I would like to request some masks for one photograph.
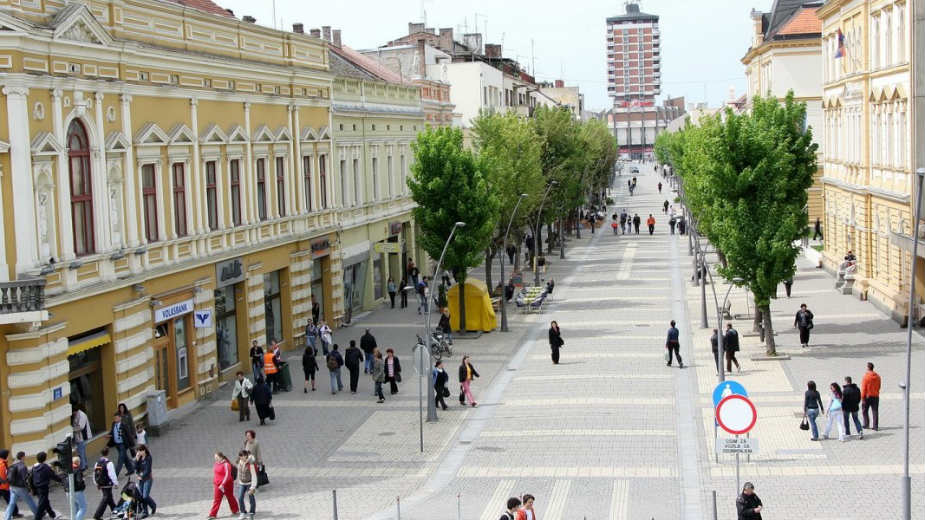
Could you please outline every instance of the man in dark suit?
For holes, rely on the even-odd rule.
[[[126,468],[128,476],[134,473],[134,466],[132,461],[128,454],[129,450],[134,447],[135,443],[134,433],[122,421],[121,415],[117,413],[113,417],[113,422],[110,428],[108,446],[117,448],[118,454],[118,459],[115,468],[116,475],[118,476],[123,466]]]
[[[850,435],[850,418],[852,418],[856,427],[859,439],[863,439],[863,430],[858,415],[861,398],[861,391],[857,384],[854,384],[850,376],[846,376],[844,380],[842,404],[844,425],[846,434]]]

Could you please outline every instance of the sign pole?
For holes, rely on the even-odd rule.
[[[715,444],[718,437],[718,427],[716,419],[714,419],[714,444]],[[715,461],[718,465],[718,453],[715,449]]]
[[[739,496],[738,495],[740,488],[740,457],[737,451],[735,455],[736,461],[736,489],[735,496]],[[734,436],[738,439],[738,435]]]

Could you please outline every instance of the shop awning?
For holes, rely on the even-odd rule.
[[[69,340],[67,355],[70,356],[111,342],[111,338],[107,331],[103,330],[73,340]]]

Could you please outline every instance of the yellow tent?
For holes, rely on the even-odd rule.
[[[471,331],[478,330],[487,332],[495,329],[497,325],[496,317],[492,305],[491,299],[485,281],[469,278],[465,281],[466,329]],[[449,308],[451,326],[453,330],[460,330],[459,323],[459,283],[447,290],[447,300]]]

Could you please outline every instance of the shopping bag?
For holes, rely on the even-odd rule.
[[[809,424],[808,417],[804,415],[799,426],[800,430],[809,430],[810,428]]]
[[[269,484],[269,480],[266,472],[265,465],[260,465],[257,470],[257,486],[260,487]]]
[[[232,411],[239,411],[239,406],[238,399],[232,397],[230,406]]]

